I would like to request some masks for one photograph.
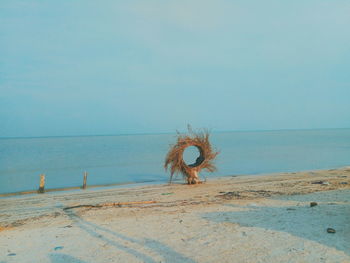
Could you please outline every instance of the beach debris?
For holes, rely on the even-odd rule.
[[[72,228],[74,226],[70,225],[66,225],[68,226],[64,226],[64,228]]]
[[[172,192],[170,193],[163,193],[160,195],[170,195],[175,193]]]
[[[54,212],[53,215],[53,217],[57,217],[61,215],[61,213],[59,212]]]
[[[252,193],[257,196],[268,197],[273,196],[271,195],[283,194],[280,192],[276,191],[260,190],[247,190],[246,192]]]
[[[314,181],[310,183],[313,184],[318,184],[325,185],[329,185],[330,183],[326,181]]]
[[[166,156],[164,167],[166,171],[170,165],[170,174],[171,172],[169,183],[171,183],[173,175],[176,173],[181,173],[186,180],[188,184],[197,184],[201,182],[198,176],[201,170],[205,169],[210,172],[214,172],[216,168],[213,161],[219,153],[213,150],[209,141],[209,133],[206,129],[201,132],[194,132],[189,124],[188,126],[189,135],[183,135],[178,132],[177,139],[177,143],[171,146],[169,151]],[[195,146],[198,150],[200,155],[193,164],[186,164],[183,158],[183,154],[185,149],[191,146]]]
[[[24,221],[22,220],[18,220],[10,224],[10,227],[16,227],[24,225]]]
[[[340,182],[340,184],[341,184],[345,185],[349,183],[347,182]]]
[[[227,192],[223,194],[217,196],[217,197],[221,197],[221,198],[229,200],[230,199],[239,198],[241,197],[240,192],[233,191],[231,192]]]
[[[5,230],[9,228],[10,227],[4,227],[0,226],[0,232]]]
[[[336,230],[332,228],[327,228],[327,233],[336,233]]]
[[[310,207],[313,207],[318,205],[318,203],[316,202],[310,202]]]
[[[10,253],[6,256],[16,256],[16,253]]]
[[[89,208],[94,208],[109,207],[113,207],[118,206],[116,207],[121,207],[124,205],[131,205],[146,204],[150,204],[157,203],[157,201],[135,201],[131,202],[122,202],[106,203],[93,205],[87,204],[78,205],[66,207],[63,208],[63,210],[68,210],[78,208],[84,208],[82,207]]]
[[[63,246],[58,246],[54,248],[55,251],[60,250],[61,250],[65,247]]]

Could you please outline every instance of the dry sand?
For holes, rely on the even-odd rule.
[[[350,262],[350,166],[339,169],[253,176],[237,176],[214,179],[200,185],[160,185],[146,186],[127,189],[83,190],[79,191],[17,196],[0,199],[0,263],[21,262],[51,262],[56,263],[71,262],[78,263],[97,262],[294,262]],[[125,202],[119,205],[109,206],[68,208],[79,205],[98,205],[113,202]],[[327,233],[327,228],[334,228],[337,233]],[[310,207],[312,201],[318,202],[316,206]],[[135,202],[154,201],[151,203],[128,203]]]

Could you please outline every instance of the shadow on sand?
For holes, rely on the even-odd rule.
[[[48,255],[51,261],[51,263],[88,263],[85,261],[83,261],[71,256],[66,254],[56,253],[52,253]]]
[[[350,195],[349,190],[334,192],[327,192],[317,193],[299,196],[290,196],[278,198],[279,200],[300,201],[304,202],[315,201],[328,203],[320,203],[316,206],[310,207],[309,203],[304,203],[300,205],[290,206],[268,207],[262,207],[250,206],[240,207],[248,210],[242,211],[230,212],[210,213],[204,214],[203,218],[219,223],[224,222],[236,223],[242,226],[249,227],[257,227],[276,231],[285,232],[295,236],[314,241],[329,247],[333,247],[350,255],[350,203],[348,202]],[[329,227],[334,228],[337,232],[334,234],[326,233]]]
[[[158,240],[148,239],[138,240],[110,230],[110,229],[103,227],[87,221],[77,215],[71,210],[70,211],[66,211],[66,213],[75,224],[90,235],[95,238],[103,241],[114,247],[119,250],[121,250],[139,259],[144,262],[149,263],[157,263],[160,261],[154,259],[140,250],[147,250],[147,252],[159,254],[162,258],[162,262],[173,262],[196,263],[191,259],[186,257],[179,253],[175,251],[171,248],[157,241]],[[128,242],[131,246],[126,246],[124,242]],[[138,247],[137,249],[132,247]]]

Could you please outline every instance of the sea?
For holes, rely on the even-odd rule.
[[[164,170],[164,160],[170,145],[176,142],[176,134],[147,134],[144,135],[86,136],[61,137],[11,138],[0,138],[0,194],[34,190],[38,189],[40,173],[46,175],[46,189],[53,189],[82,186],[83,172],[88,172],[88,186],[116,184],[164,183],[169,180],[169,172]],[[326,169],[336,168],[350,165],[350,129],[326,129],[322,130],[300,130],[254,131],[212,132],[210,138],[213,148],[220,152],[216,160],[217,171],[213,173],[202,172],[202,175],[208,178],[223,176],[262,174],[281,172],[293,172],[305,170]],[[199,153],[194,149],[189,148],[184,154],[184,158],[187,163],[193,163]],[[181,182],[181,175],[176,179]]]

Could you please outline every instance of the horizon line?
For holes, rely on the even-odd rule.
[[[97,134],[75,135],[55,135],[33,136],[18,136],[0,137],[0,139],[27,139],[50,138],[61,138],[84,137],[96,137],[129,136],[153,135],[172,134],[176,134],[177,130],[173,131],[175,132],[156,132],[134,133],[130,133],[108,134]],[[259,129],[253,130],[249,129],[245,130],[221,130],[213,131],[209,129],[211,133],[219,133],[242,132],[261,132],[284,131],[301,131],[324,130],[333,130],[350,129],[349,127],[345,127],[341,128],[303,128],[299,129],[295,128],[281,129]],[[204,128],[200,128],[198,129],[193,129],[196,130],[201,130]]]

